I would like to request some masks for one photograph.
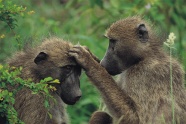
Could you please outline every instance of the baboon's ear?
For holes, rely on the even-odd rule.
[[[48,56],[46,53],[42,52],[40,52],[36,57],[34,60],[35,63],[38,64],[42,61],[47,60]]]
[[[140,39],[141,42],[147,42],[149,38],[147,28],[146,30],[145,24],[139,24],[137,28],[138,35]]]

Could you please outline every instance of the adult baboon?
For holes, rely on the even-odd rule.
[[[69,124],[68,119],[64,104],[65,103],[71,105],[75,104],[81,96],[80,83],[79,79],[81,72],[81,67],[77,65],[73,58],[68,56],[67,52],[72,46],[72,44],[56,38],[44,39],[41,45],[36,48],[27,49],[26,51],[19,52],[12,57],[14,58],[9,59],[8,62],[9,65],[15,67],[22,67],[22,71],[20,76],[24,79],[31,79],[35,82],[39,82],[42,78],[43,79],[47,77],[51,77],[59,80],[60,84],[55,84],[57,91],[49,93],[56,99],[56,102],[52,99],[49,100],[51,109],[50,108],[49,112],[52,116],[52,120],[48,115],[47,110],[44,105],[44,96],[40,94],[32,94],[32,91],[25,87],[16,94],[14,107],[18,113],[18,117],[26,124]]]
[[[106,33],[106,36],[109,40],[109,46],[105,55],[101,62],[101,65],[95,61],[84,47],[79,46],[75,46],[69,51],[69,55],[73,56],[76,60],[85,70],[87,75],[100,92],[109,111],[110,115],[104,112],[95,112],[90,120],[90,124],[108,124],[120,121],[120,124],[168,124],[173,123],[173,118],[176,123],[186,124],[186,94],[184,86],[184,80],[183,75],[184,73],[178,62],[173,58],[171,62],[172,70],[172,75],[170,75],[170,56],[165,53],[162,49],[163,40],[157,36],[154,28],[138,16],[120,20],[112,24]],[[120,74],[119,81],[115,82],[113,78],[108,74],[115,75]],[[173,94],[171,94],[171,88],[170,81],[171,76],[172,80]],[[173,99],[172,101],[171,95],[172,95]]]

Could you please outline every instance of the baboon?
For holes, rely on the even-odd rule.
[[[114,123],[127,124],[171,124],[175,119],[174,123],[186,124],[186,95],[183,76],[184,72],[179,63],[173,58],[171,62],[172,70],[172,74],[170,78],[170,56],[162,50],[163,40],[157,33],[152,25],[138,16],[130,17],[117,21],[110,26],[107,31],[105,36],[109,39],[109,45],[106,53],[100,64],[95,61],[87,50],[81,46],[75,46],[69,50],[69,55],[75,58],[76,60],[84,69],[87,75],[100,92],[110,114],[105,113],[107,112],[98,111],[93,114],[90,120],[90,124],[110,124]],[[117,82],[109,75],[117,75],[120,74]],[[171,88],[170,81],[172,76],[172,81],[173,93],[171,96]]]
[[[8,62],[9,65],[15,67],[22,67],[21,75],[20,76],[24,79],[31,79],[35,82],[40,82],[40,80],[47,77],[51,77],[59,80],[60,84],[55,84],[56,91],[49,93],[56,99],[56,103],[53,99],[49,99],[50,107],[49,112],[52,116],[52,120],[49,116],[47,112],[48,112],[44,105],[44,96],[40,94],[32,94],[31,90],[27,88],[22,89],[16,94],[14,107],[18,114],[18,118],[26,124],[69,124],[68,117],[66,112],[64,103],[71,105],[75,104],[81,97],[80,82],[79,78],[81,73],[81,67],[77,64],[73,58],[68,56],[67,51],[74,45],[61,39],[55,38],[50,38],[44,40],[41,45],[35,48],[31,48],[21,52],[19,52],[12,57],[14,58],[9,59]]]

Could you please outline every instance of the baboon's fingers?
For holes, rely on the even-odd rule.
[[[69,52],[74,52],[79,53],[88,52],[90,51],[88,51],[81,46],[77,45],[73,46],[72,48],[70,48]]]
[[[86,46],[76,45],[72,48],[76,48],[83,51],[84,50],[85,51],[89,51],[87,52],[91,53],[88,47]]]
[[[74,45],[73,48],[76,48],[82,50],[84,49],[87,50],[84,46],[76,45]]]
[[[74,48],[72,48],[67,52],[79,53],[80,53],[80,49],[76,48],[72,47]]]
[[[89,47],[84,46],[76,45],[74,46],[72,46],[74,47],[70,49],[69,52],[71,52],[79,54],[79,56],[81,56],[82,57],[87,55],[90,54],[90,55],[93,59],[99,63],[100,63],[100,61],[96,56],[92,54],[88,48]]]
[[[88,58],[82,54],[81,53],[77,53],[77,51],[73,52],[75,51],[72,51],[68,53],[69,56],[74,57],[77,63],[85,70],[86,70],[87,64],[87,62]]]
[[[79,45],[75,45],[72,47],[84,47],[80,45]]]
[[[72,51],[71,53],[71,50],[68,54],[69,56],[74,57],[77,59],[79,55],[76,53]]]

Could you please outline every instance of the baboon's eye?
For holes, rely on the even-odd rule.
[[[114,39],[109,39],[109,42],[114,43],[117,41]]]
[[[113,39],[109,39],[109,46],[113,51],[117,40]]]
[[[64,81],[66,77],[67,77],[73,72],[72,69],[73,71],[73,66],[71,65],[67,65],[59,68],[61,68],[61,75],[60,73],[61,77],[60,81]]]
[[[65,69],[68,73],[69,72],[72,70],[73,66],[69,65],[67,65],[66,67],[65,65]]]
[[[64,74],[65,75],[69,74],[72,70],[73,68],[73,66],[71,65],[68,65],[61,67],[61,70]]]

